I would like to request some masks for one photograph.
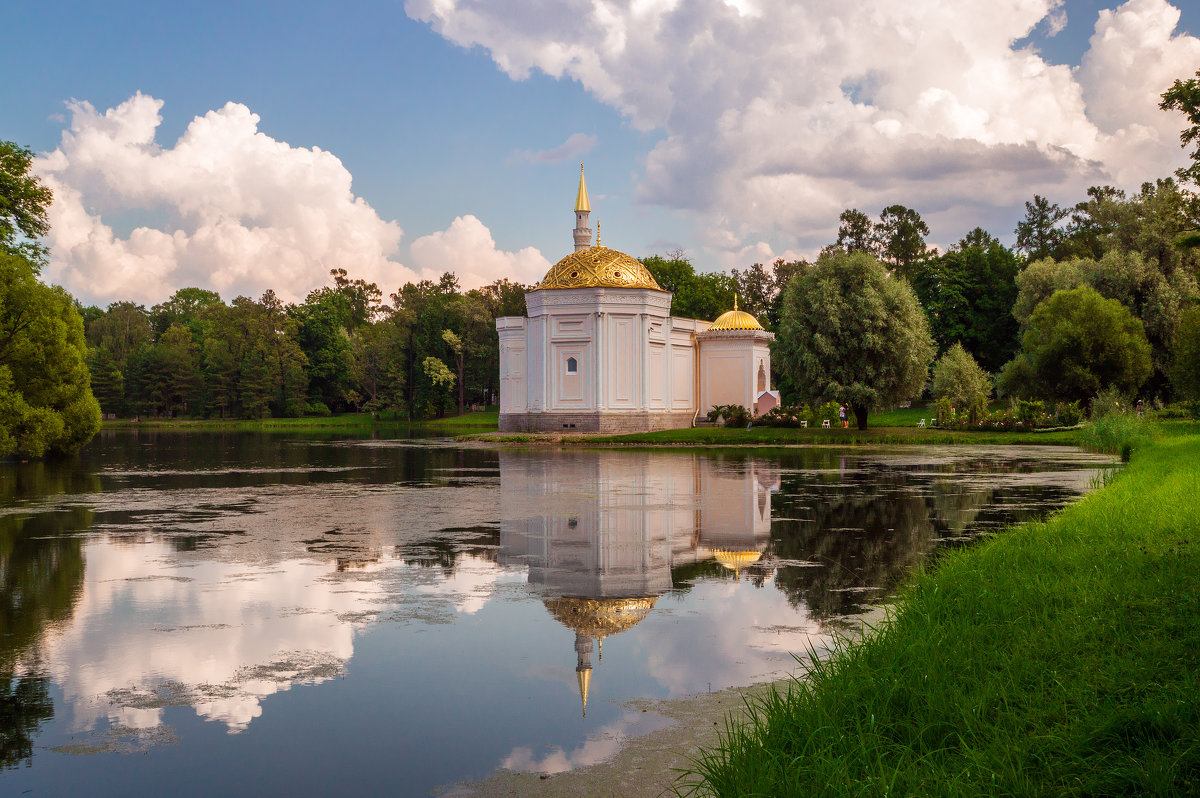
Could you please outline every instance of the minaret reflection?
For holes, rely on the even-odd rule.
[[[713,559],[736,574],[748,564],[761,563],[769,538],[771,493],[779,487],[778,469],[766,461],[743,458],[720,460],[687,453],[637,453],[594,451],[526,454],[505,452],[500,454],[502,523],[498,559],[501,564],[526,564],[529,583],[543,587],[546,607],[552,617],[575,632],[576,670],[584,716],[593,669],[592,653],[600,663],[604,638],[628,630],[646,618],[660,596],[672,588],[672,570]]]

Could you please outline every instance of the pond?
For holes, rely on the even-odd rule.
[[[668,723],[629,702],[681,696],[787,676],[800,656],[819,653],[929,558],[1022,519],[1042,516],[1086,491],[1110,460],[1053,447],[644,451],[473,448],[438,440],[336,439],[282,435],[106,431],[80,457],[61,463],[0,464],[0,794],[127,794],[226,795],[349,793],[369,795],[423,794],[503,768],[555,773],[605,760],[627,739]]]

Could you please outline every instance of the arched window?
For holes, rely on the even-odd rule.
[[[578,362],[575,357],[571,357],[566,360],[566,366],[565,370],[567,375],[573,375],[578,373]]]

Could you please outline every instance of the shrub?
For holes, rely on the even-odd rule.
[[[740,405],[715,405],[707,415],[709,421],[714,422],[723,417],[725,427],[744,427],[750,422],[751,418],[749,411],[744,407]]]
[[[1055,415],[1055,420],[1059,426],[1065,426],[1069,427],[1079,424],[1083,417],[1083,411],[1078,401],[1074,401],[1067,403],[1059,403],[1056,408]]]
[[[316,402],[306,403],[304,409],[304,415],[309,416],[316,416],[327,417],[331,415],[331,411],[326,404],[320,401],[314,401]]]

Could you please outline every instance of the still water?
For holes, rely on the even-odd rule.
[[[790,674],[797,654],[825,650],[833,634],[885,599],[917,564],[1016,520],[1043,515],[1085,491],[1108,460],[1058,448],[738,451],[722,453],[470,449],[440,441],[137,432],[103,434],[77,460],[0,467],[0,795],[99,795],[422,794],[502,768],[558,772],[608,759],[626,737],[652,731],[667,720],[628,703],[745,685]]]

